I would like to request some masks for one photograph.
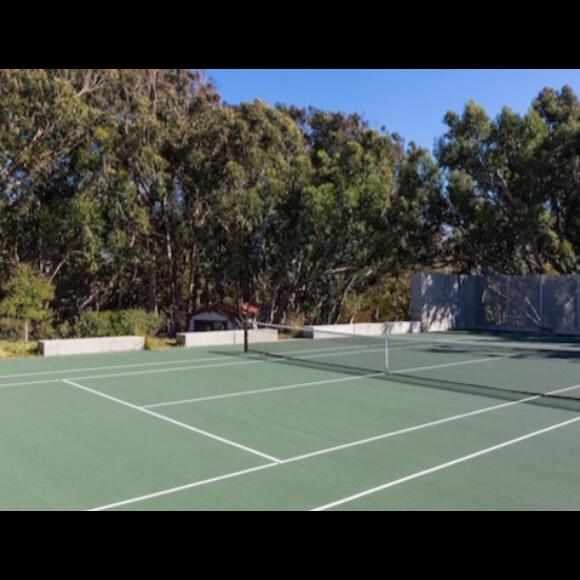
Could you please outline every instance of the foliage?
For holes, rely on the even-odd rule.
[[[436,150],[436,161],[427,151],[390,133],[375,131],[358,115],[271,105],[260,101],[228,107],[203,74],[185,69],[0,69],[0,287],[8,295],[7,283],[21,264],[41,273],[55,288],[54,298],[45,298],[37,312],[47,313],[47,301],[55,313],[54,323],[63,335],[157,334],[160,320],[169,320],[170,335],[187,327],[188,318],[201,307],[219,304],[261,304],[264,318],[319,323],[408,316],[408,277],[412,271],[441,269],[466,273],[577,272],[580,249],[580,103],[570,88],[543,90],[523,117],[506,108],[495,120],[473,102],[460,114],[451,111],[445,118],[448,128]],[[52,334],[46,323],[35,331],[45,336]],[[131,311],[151,312],[151,319]]]
[[[117,313],[117,321],[115,325],[118,333],[122,335],[131,335],[155,337],[163,328],[163,321],[159,316],[140,310],[133,309],[122,311]]]
[[[46,320],[52,316],[51,312],[46,306],[54,297],[54,287],[41,273],[35,271],[29,266],[25,264],[20,264],[4,287],[5,298],[0,303],[0,314],[20,320],[24,323],[24,341],[28,342],[30,321],[39,322]]]
[[[34,342],[20,342],[11,340],[7,342],[0,341],[0,360],[18,358],[28,358],[36,356],[38,351],[38,345]]]
[[[16,341],[21,340],[22,336],[22,322],[14,318],[4,318],[0,318],[0,341]]]
[[[580,165],[580,104],[571,89],[565,87],[560,94],[548,88],[543,91],[525,116],[520,116],[505,108],[495,120],[490,119],[482,108],[472,102],[468,104],[462,116],[450,112],[445,119],[450,130],[439,143],[437,154],[440,163],[447,173],[448,212],[445,218],[451,233],[449,248],[455,269],[469,272],[518,274],[551,272],[572,273],[576,271],[580,249],[579,225],[580,193],[578,186],[578,169]]]
[[[60,328],[60,333],[63,338],[94,338],[124,336],[149,336],[153,337],[162,329],[162,320],[157,316],[141,310],[128,310],[122,311],[86,312],[76,318],[73,324],[64,323]]]
[[[379,279],[372,285],[368,286],[363,292],[350,294],[343,304],[341,315],[341,322],[347,323],[354,321],[361,323],[369,323],[391,321],[405,321],[410,320],[411,308],[411,274],[408,273],[398,277],[387,277]]]

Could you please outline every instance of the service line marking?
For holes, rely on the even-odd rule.
[[[89,388],[70,380],[63,380],[63,383],[67,384],[76,388],[134,410],[148,415],[155,418],[205,437],[238,449],[267,460],[276,464],[281,464],[281,460],[251,448],[221,437],[214,434],[197,428],[135,405],[133,404]]]

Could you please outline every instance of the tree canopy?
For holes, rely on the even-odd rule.
[[[55,325],[70,322],[89,311],[140,309],[165,315],[173,332],[184,328],[188,317],[200,307],[223,303],[261,305],[264,317],[277,322],[287,318],[328,324],[351,318],[378,319],[408,316],[408,276],[411,271],[440,269],[464,273],[575,273],[580,255],[580,103],[570,88],[543,90],[523,117],[506,108],[495,120],[473,102],[461,114],[450,112],[445,118],[448,128],[433,156],[413,143],[406,146],[400,137],[372,129],[359,115],[254,103],[228,107],[203,74],[185,69],[0,69],[0,300],[10,293],[8,282],[23,263],[54,285]]]
[[[495,120],[490,119],[484,109],[473,102],[468,103],[462,116],[449,112],[445,119],[449,130],[439,143],[437,157],[447,177],[446,199],[448,208],[445,223],[450,229],[449,250],[453,269],[461,272],[518,274],[554,272],[559,273],[574,273],[578,269],[580,210],[580,102],[569,87],[564,87],[560,93],[548,88],[539,95],[526,115],[520,116],[506,107]]]
[[[51,283],[41,274],[25,264],[21,264],[16,269],[12,277],[5,286],[5,297],[0,303],[0,314],[11,317],[22,321],[24,329],[24,341],[29,342],[29,325],[31,321],[39,322],[50,318],[50,313],[45,304],[54,298],[54,289]]]

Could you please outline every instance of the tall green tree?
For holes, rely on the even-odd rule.
[[[528,178],[544,193],[545,203],[550,212],[552,241],[556,249],[555,269],[562,272],[572,273],[577,271],[578,261],[580,257],[580,102],[570,87],[565,86],[560,92],[548,88],[541,92],[533,104],[533,109],[543,124],[542,130],[543,134],[542,146],[537,149],[527,168]]]
[[[184,69],[0,69],[0,285],[5,285],[18,264],[26,264],[54,284],[56,323],[70,321],[88,311],[143,308],[168,318],[172,332],[184,327],[190,314],[204,305],[228,302],[240,308],[245,301],[263,304],[265,317],[278,322],[285,317],[330,323],[358,316],[369,318],[405,314],[409,272],[442,267],[473,273],[577,272],[580,253],[580,145],[580,103],[570,88],[543,90],[525,116],[505,108],[495,120],[473,102],[460,114],[447,114],[448,129],[437,149],[437,164],[428,152],[393,135],[373,130],[360,116],[271,105],[258,101],[233,107],[224,104],[212,85],[200,73]]]
[[[215,228],[213,232],[216,251],[211,276],[216,282],[217,300],[230,296],[238,303],[245,301],[257,301],[267,303],[271,311],[278,310],[294,281],[304,247],[301,243],[305,239],[301,230],[304,214],[303,194],[310,181],[312,171],[306,141],[301,131],[287,114],[259,101],[248,103],[230,111],[222,168],[224,176],[213,193],[212,212]],[[229,282],[223,272],[230,272]]]
[[[46,308],[46,304],[54,298],[54,288],[46,277],[25,264],[21,264],[16,269],[13,275],[3,289],[5,297],[0,303],[0,314],[22,321],[24,330],[24,341],[29,342],[29,330],[30,322],[40,322],[51,318],[51,311]]]
[[[482,108],[472,102],[468,104],[462,116],[450,112],[446,118],[449,130],[439,144],[437,154],[439,162],[447,174],[448,215],[447,220],[450,231],[450,252],[455,269],[469,272],[522,274],[552,272],[567,273],[576,272],[580,248],[578,233],[580,203],[578,173],[580,165],[580,103],[570,87],[564,87],[561,92],[545,88],[526,115],[520,116],[505,108],[495,120],[490,119]]]
[[[3,211],[0,218],[3,235],[0,243],[5,253],[16,263],[22,261],[34,263],[40,267],[52,268],[58,265],[44,262],[44,249],[54,243],[56,239],[46,239],[46,232],[42,225],[47,209],[57,215],[61,210],[63,201],[60,189],[55,186],[60,176],[67,175],[72,181],[76,174],[70,167],[71,155],[88,140],[90,117],[88,108],[69,83],[51,74],[48,69],[0,69],[0,203]]]
[[[492,274],[497,272],[515,274],[540,273],[545,271],[548,261],[555,266],[557,260],[552,242],[552,217],[546,203],[545,192],[534,183],[532,165],[545,140],[546,128],[534,111],[522,117],[505,108],[495,121],[489,118],[484,109],[471,102],[467,106],[462,116],[450,112],[445,119],[450,130],[440,142],[437,153],[440,164],[447,171],[449,211],[446,218],[452,231],[451,252],[456,268],[466,272]]]

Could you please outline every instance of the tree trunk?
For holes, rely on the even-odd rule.
[[[157,315],[159,314],[157,300],[157,283],[155,267],[150,265],[148,268],[148,311]]]
[[[180,331],[180,320],[181,302],[179,278],[180,274],[178,261],[173,248],[173,241],[168,229],[166,236],[166,258],[170,276],[171,300],[171,313],[172,327],[171,334],[173,338]]]
[[[29,342],[29,321],[27,318],[24,322],[24,342],[27,343]]]

